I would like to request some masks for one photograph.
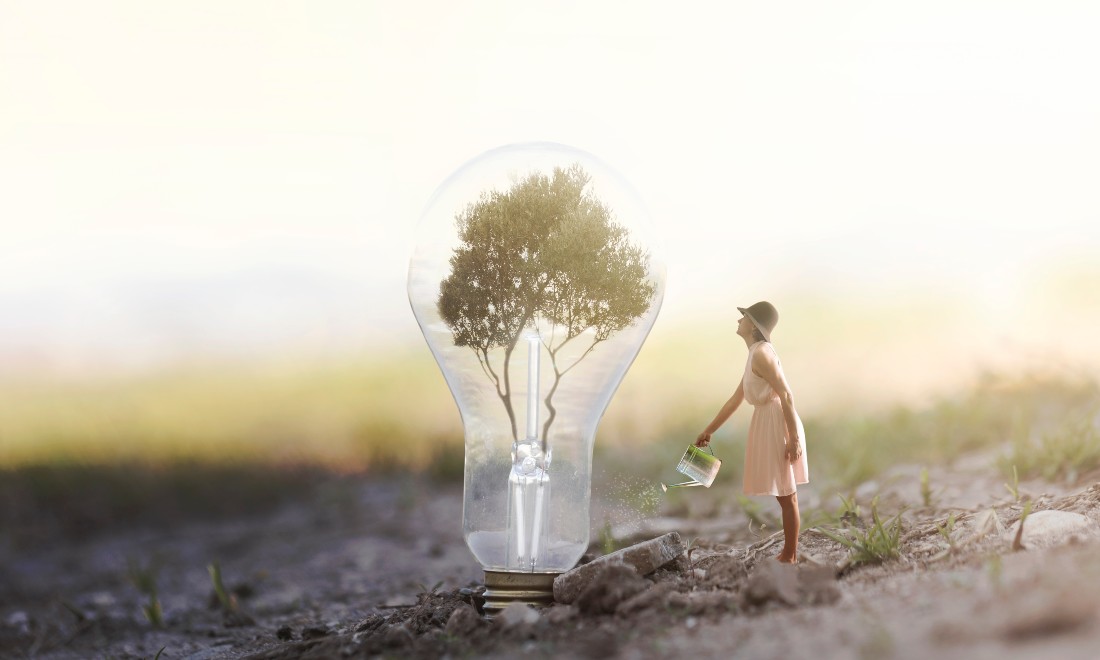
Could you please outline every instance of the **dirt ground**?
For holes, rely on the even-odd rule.
[[[77,541],[60,537],[28,546],[0,536],[0,658],[159,658],[514,657],[521,652],[543,657],[948,658],[1097,658],[1100,647],[1100,475],[1086,475],[1073,485],[1021,482],[1017,502],[987,456],[974,456],[930,473],[926,506],[917,467],[901,467],[856,491],[859,512],[821,525],[827,529],[869,529],[872,496],[885,519],[903,510],[898,557],[878,564],[851,565],[847,548],[810,525],[814,511],[837,507],[819,500],[811,487],[800,492],[805,526],[800,541],[801,563],[791,568],[773,562],[782,540],[770,526],[761,531],[735,503],[733,480],[663,499],[655,515],[627,514],[621,503],[597,498],[593,508],[593,556],[608,541],[623,545],[677,530],[691,551],[647,577],[622,568],[602,574],[576,603],[535,610],[507,610],[490,623],[477,615],[482,573],[461,539],[461,487],[408,478],[333,481],[308,499],[281,505],[271,512],[223,521],[109,530]],[[154,581],[163,623],[155,627],[142,610],[152,599],[137,587],[143,574]],[[1020,549],[1014,550],[1015,527],[1028,500],[1032,502]],[[225,600],[218,599],[209,568],[214,561],[220,566]],[[760,510],[775,516],[777,505],[759,497]]]

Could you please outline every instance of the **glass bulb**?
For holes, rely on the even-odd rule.
[[[645,207],[634,189],[609,167],[587,153],[556,143],[515,144],[490,151],[466,163],[438,188],[424,211],[409,268],[408,291],[412,309],[460,410],[465,436],[463,528],[465,542],[488,573],[555,575],[573,568],[589,545],[592,449],[598,422],[655,321],[663,299],[665,270]]]

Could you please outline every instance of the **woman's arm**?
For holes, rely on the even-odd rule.
[[[801,446],[798,434],[797,415],[793,399],[793,395],[781,369],[774,350],[758,350],[754,353],[752,363],[753,371],[766,380],[778,395],[782,406],[787,432],[787,448],[786,453],[789,460],[794,461],[801,455]]]
[[[712,434],[718,430],[729,418],[733,414],[743,401],[744,397],[743,383],[739,383],[738,387],[732,396],[726,402],[712,421],[697,438],[695,445],[699,447],[704,447],[708,445],[711,439]]]

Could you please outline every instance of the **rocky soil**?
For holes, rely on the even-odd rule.
[[[825,519],[838,503],[818,501],[812,488],[802,493],[804,524],[798,566],[781,566],[773,560],[783,539],[771,525],[761,530],[731,496],[737,484],[720,482],[708,492],[683,492],[663,502],[656,515],[619,515],[621,503],[604,500],[594,504],[593,560],[609,541],[624,546],[675,531],[688,551],[646,576],[623,564],[603,569],[574,602],[536,609],[513,605],[490,621],[480,615],[482,573],[461,539],[461,487],[408,479],[343,480],[326,486],[312,499],[281,506],[272,512],[226,521],[109,530],[80,540],[59,538],[29,545],[0,536],[0,658],[159,658],[513,657],[522,652],[544,657],[620,657],[1035,658],[1096,658],[1100,637],[1100,475],[1086,475],[1074,484],[1021,483],[1018,501],[982,456],[931,472],[931,489],[921,492],[918,467],[901,467],[855,492],[856,509]],[[849,549],[828,534],[848,536],[874,528],[870,501],[877,496],[876,509],[885,524],[900,512],[898,555],[881,562],[855,563]],[[162,622],[154,626],[145,610],[153,603],[149,583],[154,584]],[[224,588],[215,589],[210,568],[216,562]],[[775,515],[776,504],[759,497],[760,510]]]

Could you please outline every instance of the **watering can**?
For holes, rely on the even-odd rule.
[[[662,490],[666,492],[669,488],[702,486],[710,488],[720,468],[722,461],[715,456],[708,446],[704,448],[706,451],[690,444],[677,466],[676,470],[688,477],[689,481],[668,485],[661,483]]]

